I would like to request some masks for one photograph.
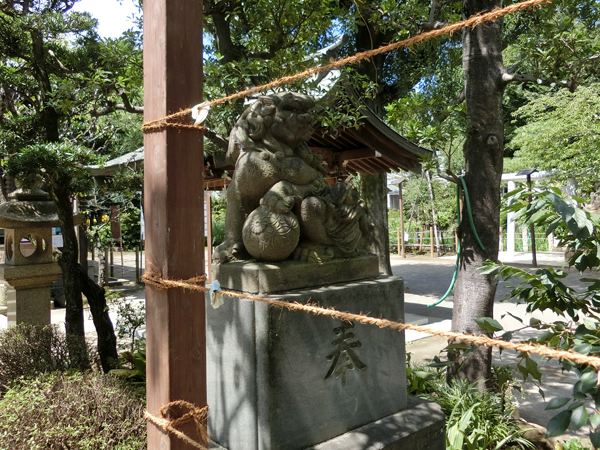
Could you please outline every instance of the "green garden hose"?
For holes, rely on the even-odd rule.
[[[442,297],[436,302],[427,307],[432,307],[436,306],[446,299],[452,291],[456,281],[459,269],[459,265],[461,252],[461,242],[458,238],[457,247],[457,251],[455,268],[450,285]],[[486,250],[480,239],[474,225],[467,188],[464,180],[461,176],[460,179],[465,195],[465,199],[470,225],[476,240],[482,250]],[[459,228],[461,224],[460,195],[460,185],[457,184],[456,188],[457,192],[457,224]]]
[[[470,225],[476,240],[482,250],[486,250],[480,239],[474,225],[470,204],[470,202],[467,187],[463,177],[459,177],[462,184],[465,196],[465,199]],[[457,197],[459,194],[459,189],[457,189]],[[459,224],[460,227],[460,221]]]

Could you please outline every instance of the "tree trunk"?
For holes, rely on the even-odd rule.
[[[361,176],[360,179],[359,190],[362,198],[366,203],[370,216],[373,221],[374,228],[368,240],[369,250],[373,253],[377,254],[379,259],[379,273],[386,275],[392,275],[389,254],[389,239],[388,228],[387,205],[387,195],[386,172],[381,174]]]
[[[368,206],[370,215],[373,221],[374,229],[368,241],[370,251],[378,255],[379,263],[379,273],[386,275],[392,275],[390,262],[388,224],[387,197],[387,173],[381,173],[373,175],[361,175],[359,189],[361,196]],[[376,29],[365,19],[364,26],[357,27],[355,44],[357,52],[373,49],[392,39],[393,32],[382,33],[380,28]],[[375,56],[368,61],[361,62],[358,67],[359,73],[365,75],[374,83],[381,84],[381,77],[386,54]],[[375,98],[365,99],[366,104],[378,117],[383,117],[385,112],[383,102],[383,91],[379,87]],[[362,17],[368,17],[372,6],[361,2]]]
[[[65,320],[67,337],[70,337],[72,341],[85,341],[83,305],[81,293],[81,286],[78,271],[78,245],[74,229],[73,213],[68,191],[62,189],[63,183],[53,182],[52,191],[58,214],[60,220],[63,237],[63,250],[58,260],[60,266],[63,274],[63,281],[66,304],[66,315]],[[89,368],[89,361],[82,361],[82,368]],[[69,348],[72,354],[77,351],[75,348]]]
[[[431,236],[431,244],[432,246],[435,238],[435,243],[437,251],[437,257],[442,256],[440,255],[441,249],[440,242],[438,233],[437,220],[435,211],[433,190],[430,176],[430,172],[426,169],[425,174],[427,179],[428,187],[428,193],[430,201],[434,233],[434,236]]]
[[[109,316],[104,289],[91,280],[82,266],[78,264],[77,267],[81,288],[88,301],[94,324],[97,332],[98,340],[98,351],[103,371],[106,373],[115,367],[118,359],[117,346],[117,340],[114,331],[113,325]]]
[[[465,180],[469,194],[475,227],[486,250],[480,248],[470,227],[465,203],[462,213],[464,218],[459,231],[462,242],[462,251],[458,276],[454,290],[453,331],[465,333],[485,334],[473,320],[479,317],[492,317],[495,292],[497,283],[492,276],[481,274],[478,270],[487,259],[497,260],[500,201],[500,183],[502,171],[503,133],[502,99],[504,86],[501,77],[504,69],[501,52],[501,21],[483,23],[473,29],[466,28],[463,35],[463,65],[466,87],[466,102],[468,121],[468,135],[464,147],[466,170]],[[462,364],[455,363],[448,372],[449,377],[458,377],[480,382],[480,387],[484,388],[484,381],[489,380],[491,372],[491,348],[481,347],[467,356]],[[469,17],[480,12],[489,11],[500,5],[498,0],[463,0],[464,16]]]

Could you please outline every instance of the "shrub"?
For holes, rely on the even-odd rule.
[[[221,220],[212,220],[212,246],[216,246],[222,243],[224,239],[225,233],[225,222]]]
[[[68,338],[54,326],[47,326],[43,327],[21,324],[10,328],[0,333],[0,392],[6,391],[15,380],[34,377],[42,373],[47,373],[81,367],[83,362],[89,361],[90,357],[88,350],[84,342],[75,342],[73,337]]]
[[[557,446],[557,450],[589,450],[590,448],[591,447],[578,439],[574,438],[570,440],[570,441],[558,444]]]
[[[439,362],[439,358],[435,357],[433,365],[428,365],[426,366],[413,364],[411,360],[411,353],[407,352],[406,357],[407,363],[406,370],[407,394],[413,396],[422,396],[430,393],[438,386],[438,382],[445,380],[446,374],[442,367],[433,367]]]
[[[477,390],[476,384],[463,380],[453,380],[449,385],[442,381],[436,381],[437,387],[432,394],[423,397],[439,404],[447,418],[447,449],[458,450],[465,448],[481,450],[503,448],[507,443],[514,446],[510,448],[536,448],[533,444],[522,437],[523,431],[519,429],[512,417],[514,409],[511,403],[505,403],[505,394],[486,391],[481,392]]]
[[[134,251],[136,247],[141,245],[140,209],[135,207],[130,208],[122,211],[120,218],[121,232],[124,251]],[[118,239],[112,239],[111,228],[110,223],[104,222],[90,227],[90,234],[93,236],[97,246],[102,249],[112,246],[118,248],[120,244]]]
[[[135,390],[114,377],[98,373],[73,372],[65,374],[58,373],[41,375],[37,379],[15,384],[0,400],[0,449],[59,449],[84,450],[104,449],[127,450],[143,449],[146,445],[146,422],[144,418],[145,403],[143,389]]]

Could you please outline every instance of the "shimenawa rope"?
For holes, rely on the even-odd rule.
[[[409,46],[436,37],[447,34],[451,35],[465,27],[473,28],[484,22],[491,21],[520,10],[529,8],[546,3],[551,3],[552,0],[527,0],[527,1],[510,5],[501,9],[497,8],[487,13],[475,15],[465,20],[448,25],[436,30],[432,30],[407,39],[382,46],[376,49],[361,52],[349,57],[344,58],[323,66],[318,66],[299,72],[294,75],[282,77],[266,84],[242,91],[201,104],[198,108],[210,107],[236,99],[241,98],[301,79],[325,71],[366,60],[374,56],[400,48]],[[190,125],[177,122],[169,122],[170,120],[181,119],[192,111],[191,107],[179,112],[157,119],[143,123],[142,130],[147,131],[157,131],[169,127],[174,128],[204,130],[202,125]]]
[[[182,400],[178,400],[162,406],[159,411],[160,417],[155,416],[146,411],[145,418],[166,432],[170,432],[194,447],[203,450],[207,450],[206,446],[200,444],[175,428],[188,423],[193,422],[202,442],[208,442],[210,438],[206,430],[206,421],[208,410],[208,406],[201,408],[197,407],[191,403]],[[167,418],[168,411],[174,408],[181,408],[189,410],[180,417],[175,419],[171,419]]]

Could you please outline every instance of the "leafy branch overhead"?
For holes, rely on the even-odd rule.
[[[92,118],[120,109],[138,113],[141,109],[133,105],[142,103],[142,69],[139,33],[129,32],[119,39],[100,39],[95,30],[96,22],[89,14],[71,11],[74,1],[31,2],[27,1],[5,3],[0,10],[0,53],[2,60],[0,67],[0,131],[1,149],[4,154],[13,154],[26,145],[67,139],[78,143],[83,140],[94,146],[101,146],[106,139],[111,139],[111,127]]]

